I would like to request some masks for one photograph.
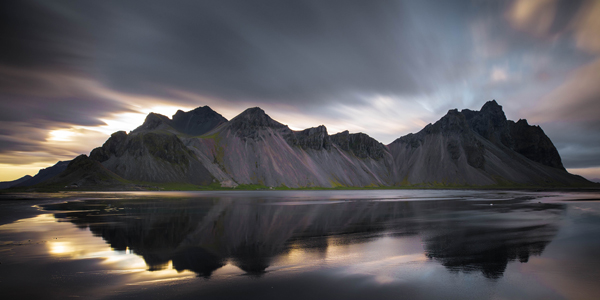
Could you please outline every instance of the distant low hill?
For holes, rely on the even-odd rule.
[[[28,175],[26,175],[14,181],[8,181],[0,182],[0,189],[4,189],[9,188],[15,186],[32,178],[32,176]]]
[[[14,187],[26,187],[35,185],[40,183],[45,182],[63,172],[67,167],[70,161],[59,161],[54,165],[50,167],[42,169],[35,176],[31,177],[27,180],[14,185]]]
[[[476,186],[505,187],[552,186],[573,187],[594,185],[590,181],[566,171],[556,148],[540,127],[529,125],[526,120],[513,121],[507,120],[501,106],[495,101],[489,101],[479,110],[451,110],[437,122],[428,125],[421,131],[401,137],[387,146],[363,133],[350,133],[346,131],[330,135],[325,126],[321,126],[295,131],[271,118],[259,107],[249,108],[229,121],[206,106],[188,112],[178,111],[172,118],[154,113],[149,114],[141,126],[129,133],[122,131],[114,133],[102,146],[95,149],[87,156],[79,157],[51,180],[47,179],[45,184],[85,186],[99,186],[105,180],[113,184],[150,183],[178,183],[232,187],[243,184],[270,187],[307,188],[316,187],[381,187],[398,186],[421,187],[472,187]]]

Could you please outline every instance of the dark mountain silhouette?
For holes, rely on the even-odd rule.
[[[64,186],[68,188],[77,187],[83,187],[85,188],[98,187],[117,186],[125,184],[125,180],[106,169],[102,164],[95,160],[91,159],[85,155],[80,155],[68,163],[68,164],[65,170],[59,174],[44,182],[45,185]]]
[[[32,178],[32,176],[28,175],[26,175],[16,180],[0,182],[0,189],[4,189],[9,188],[15,186]]]
[[[188,112],[184,112],[179,109],[172,118],[171,126],[180,132],[194,136],[201,135],[222,124],[228,120],[207,106],[203,107],[200,107]]]
[[[557,150],[539,126],[530,126],[525,119],[517,122],[507,120],[501,106],[495,100],[487,102],[480,111],[452,109],[437,122],[428,125],[417,133],[403,136],[386,146],[364,133],[350,133],[346,131],[330,135],[324,125],[299,131],[292,130],[286,125],[276,121],[258,107],[249,108],[229,121],[205,105],[189,112],[178,111],[172,118],[151,112],[142,125],[128,134],[122,131],[114,133],[103,146],[93,150],[89,158],[100,163],[107,170],[120,178],[133,182],[188,183],[203,185],[218,182],[223,186],[233,187],[240,184],[251,184],[276,187],[283,186],[295,188],[310,187],[443,186],[588,186],[593,184],[582,177],[570,174],[564,168]]]
[[[501,107],[494,101],[486,102],[481,111],[462,110],[451,110],[438,122],[428,125],[418,133],[404,136],[391,143],[388,147],[397,165],[397,175],[403,182],[444,185],[499,185],[548,186],[574,186],[590,184],[587,180],[580,176],[570,174],[564,169],[558,152],[550,140],[539,127],[528,125],[526,119],[518,122],[507,121]]]
[[[564,169],[559,153],[550,140],[539,126],[532,126],[528,124],[527,120],[522,119],[517,122],[507,120],[501,106],[494,100],[486,103],[479,112],[466,109],[461,111],[466,118],[470,128],[486,139],[498,146],[504,146],[534,161],[551,167]]]
[[[28,180],[20,183],[13,187],[26,187],[35,185],[49,180],[58,175],[65,170],[71,161],[59,161],[54,165],[50,167],[42,169],[34,176]]]

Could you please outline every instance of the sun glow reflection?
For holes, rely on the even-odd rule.
[[[49,252],[52,254],[58,255],[69,254],[75,251],[74,250],[73,246],[68,242],[51,242],[49,243],[48,244]]]
[[[195,278],[195,273],[190,271],[178,271],[174,269],[171,261],[163,268],[149,272],[149,268],[144,259],[131,251],[115,251],[103,240],[93,235],[89,228],[82,230],[68,222],[60,222],[51,214],[42,214],[35,217],[0,226],[0,231],[20,233],[25,237],[34,232],[39,239],[33,239],[22,241],[14,241],[8,244],[30,245],[32,250],[39,251],[38,256],[48,256],[61,259],[67,258],[73,260],[97,260],[98,265],[103,265],[102,269],[112,273],[124,274],[127,276],[122,283],[127,285],[166,280],[170,282],[174,280],[181,280]]]

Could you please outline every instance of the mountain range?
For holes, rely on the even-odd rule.
[[[288,126],[274,120],[258,107],[247,109],[229,121],[206,105],[185,113],[180,110],[172,118],[151,112],[141,126],[128,133],[124,131],[115,132],[102,146],[92,150],[89,156],[82,155],[71,161],[61,173],[36,185],[51,186],[97,187],[176,183],[203,186],[235,187],[239,185],[254,185],[267,187],[309,188],[414,186],[418,187],[471,186],[507,187],[548,186],[588,186],[593,184],[582,177],[568,173],[564,167],[557,149],[539,126],[530,126],[526,120],[512,121],[507,119],[500,105],[492,99],[479,110],[451,110],[437,122],[428,125],[419,132],[400,137],[387,146],[364,133],[350,133],[346,131],[330,135],[324,125],[299,131],[291,130]]]

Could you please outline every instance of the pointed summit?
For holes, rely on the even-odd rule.
[[[533,161],[541,163],[548,166],[564,170],[560,156],[554,145],[539,126],[531,126],[524,118],[516,122],[507,120],[501,106],[494,100],[485,103],[479,112],[466,109],[461,111],[466,118],[471,129],[481,136],[498,146],[504,146],[524,156]]]
[[[232,131],[235,135],[244,139],[249,138],[257,138],[260,134],[260,132],[270,128],[271,129],[279,131],[287,140],[294,139],[292,131],[285,125],[274,120],[269,116],[259,107],[253,107],[247,109],[229,121],[226,128]]]
[[[481,111],[502,111],[502,106],[498,104],[496,100],[494,99],[490,101],[488,101],[482,106]]]
[[[253,128],[253,129],[270,127],[271,128],[282,128],[286,126],[274,120],[264,112],[261,108],[257,107],[247,109],[231,120],[231,127],[236,130]]]
[[[179,110],[173,115],[172,126],[179,131],[194,136],[201,135],[213,129],[222,124],[227,122],[227,119],[207,106],[203,106],[187,112]]]

